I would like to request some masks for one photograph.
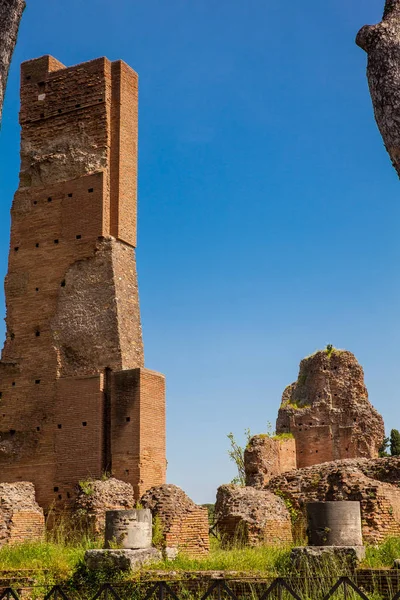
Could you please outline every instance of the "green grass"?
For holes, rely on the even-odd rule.
[[[20,573],[24,571],[35,571],[35,579],[39,583],[53,583],[66,580],[71,577],[82,561],[85,551],[90,548],[101,547],[101,543],[93,541],[84,538],[81,543],[68,544],[58,543],[53,541],[33,542],[27,542],[19,544],[7,545],[0,549],[0,571],[14,571]]]
[[[211,539],[211,550],[209,555],[202,558],[191,558],[182,553],[173,561],[165,560],[150,566],[145,570],[152,571],[157,570],[170,571],[234,571],[246,573],[262,574],[272,576],[278,575],[281,571],[283,566],[287,562],[290,552],[290,546],[266,546],[255,548],[241,547],[237,547],[230,549],[223,549],[217,540]]]
[[[367,546],[366,551],[366,557],[361,566],[364,568],[371,568],[376,569],[388,567],[392,567],[394,559],[400,558],[400,537],[394,537],[388,538],[382,543],[376,546]]]
[[[7,545],[0,549],[0,572],[22,574],[26,571],[33,571],[37,585],[50,585],[63,582],[70,585],[77,581],[90,584],[91,575],[87,571],[83,562],[84,553],[87,549],[101,547],[101,540],[95,540],[84,537],[77,541],[67,542],[53,539],[41,542],[29,542],[13,545]],[[219,542],[213,538],[209,555],[202,558],[190,558],[183,553],[179,555],[175,561],[164,560],[142,569],[141,573],[150,579],[156,571],[173,572],[179,577],[183,572],[206,571],[224,571],[264,577],[290,576],[297,575],[290,562],[290,546],[263,546],[255,548],[239,547],[228,549],[222,548]],[[400,558],[400,538],[390,538],[378,546],[367,546],[366,558],[360,567],[376,569],[392,567],[394,559]],[[307,573],[309,577],[331,579],[344,574],[344,565],[322,565],[320,572]],[[106,579],[123,580],[129,575],[97,573],[92,583]]]

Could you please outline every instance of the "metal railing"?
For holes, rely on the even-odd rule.
[[[276,578],[270,584],[258,585],[254,588],[238,593],[231,584],[241,584],[240,580],[230,581],[222,579],[213,580],[208,586],[205,592],[198,594],[189,589],[185,589],[187,582],[181,581],[182,587],[180,592],[175,591],[169,582],[163,581],[140,583],[135,582],[107,583],[101,585],[94,595],[81,594],[79,590],[63,589],[61,585],[56,585],[46,592],[41,588],[24,588],[2,587],[0,594],[0,600],[24,600],[31,597],[37,600],[78,600],[82,598],[93,600],[186,600],[190,597],[199,600],[213,599],[218,600],[226,599],[235,600],[282,600],[287,598],[297,600],[330,600],[337,592],[346,600],[359,598],[363,600],[370,600],[366,593],[348,577],[344,576],[339,578],[327,593],[316,594],[314,590],[311,594],[304,589],[304,594],[300,590],[302,586],[297,585],[295,590],[291,584],[283,578]],[[393,600],[400,600],[400,589],[394,595],[385,593],[383,597]]]

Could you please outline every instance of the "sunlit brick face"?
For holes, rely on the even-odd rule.
[[[31,481],[35,484],[39,503],[43,506],[72,502],[76,482],[87,477],[100,477],[104,471],[118,473],[118,477],[132,483],[138,493],[165,481],[165,387],[163,375],[145,370],[135,256],[136,241],[138,93],[138,75],[122,61],[111,62],[103,58],[67,68],[49,55],[21,64],[21,159],[20,182],[11,209],[11,234],[8,271],[5,283],[7,315],[7,333],[0,365],[0,481]],[[123,417],[118,406],[125,401]]]

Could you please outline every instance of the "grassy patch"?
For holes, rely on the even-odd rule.
[[[400,537],[393,537],[391,538],[387,538],[382,544],[375,546],[367,546],[366,551],[366,557],[361,567],[368,568],[379,568],[392,567],[395,559],[400,558]]]
[[[90,548],[101,547],[101,543],[84,539],[80,544],[64,544],[51,541],[35,542],[28,542],[12,545],[7,545],[0,549],[0,571],[14,571],[31,570],[36,572],[35,579],[41,583],[51,583],[64,580],[70,578],[77,567],[82,560],[86,550]]]
[[[136,574],[110,573],[89,573],[83,563],[84,554],[87,549],[102,547],[102,541],[82,537],[81,541],[67,542],[59,542],[52,540],[41,542],[30,542],[14,545],[7,545],[0,549],[0,571],[20,573],[24,571],[32,571],[37,585],[49,586],[59,582],[75,589],[75,585],[94,586],[104,581],[123,581],[127,579],[140,579],[141,574],[151,579],[153,572],[158,571],[179,573],[199,571],[226,571],[268,577],[285,577],[298,576],[290,560],[290,546],[262,546],[254,548],[238,546],[226,549],[222,547],[218,540],[212,538],[210,555],[200,558],[191,558],[182,553],[174,561],[162,560],[155,564],[143,567],[141,572]],[[365,559],[361,568],[390,568],[396,558],[400,557],[400,537],[388,539],[378,546],[368,546]],[[322,564],[320,570],[303,574],[312,579],[326,578],[329,582],[345,574],[345,564]]]
[[[260,574],[271,576],[278,576],[282,571],[287,563],[291,548],[288,546],[263,546],[255,548],[243,547],[236,547],[229,549],[223,549],[217,539],[211,539],[211,550],[209,555],[202,558],[191,558],[182,553],[173,561],[166,560],[147,567],[146,570],[150,571],[154,570],[173,571],[233,571]]]

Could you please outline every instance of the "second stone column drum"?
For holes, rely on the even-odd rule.
[[[150,509],[142,509],[138,510],[115,510],[106,512],[105,545],[106,548],[141,549],[151,548],[152,544],[152,515]]]
[[[360,503],[356,501],[328,501],[324,502],[313,502],[306,504],[308,528],[307,531],[310,546],[334,546],[338,547],[351,546],[363,546],[362,537],[361,520]]]

